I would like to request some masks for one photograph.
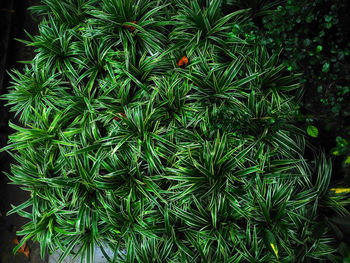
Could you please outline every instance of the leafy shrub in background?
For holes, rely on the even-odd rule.
[[[252,8],[250,23],[237,24],[233,28],[233,33],[240,35],[248,41],[253,42],[258,41],[274,52],[278,52],[282,47],[281,59],[291,72],[303,72],[300,82],[305,86],[305,96],[304,105],[309,115],[306,119],[310,124],[314,123],[332,136],[339,136],[349,140],[348,127],[350,115],[349,99],[350,93],[349,61],[350,49],[349,39],[350,35],[348,14],[350,10],[348,1],[335,1],[323,0],[311,1],[299,0],[277,1],[248,1],[243,3],[240,1],[226,0],[232,11],[242,8]],[[339,144],[338,139],[336,149],[342,148]],[[346,150],[345,161],[350,152]]]
[[[63,250],[60,261],[77,247],[81,261],[92,262],[94,246],[109,247],[115,252],[113,258],[105,257],[111,262],[337,262],[342,258],[337,252],[336,239],[328,216],[331,211],[342,218],[349,214],[347,192],[338,186],[330,188],[331,164],[321,152],[315,160],[305,160],[305,132],[297,124],[301,91],[296,79],[278,61],[278,53],[270,54],[265,48],[231,33],[233,26],[248,17],[247,9],[223,15],[222,1],[185,1],[79,0],[73,1],[43,0],[45,5],[31,9],[45,16],[39,27],[40,34],[24,42],[35,47],[37,54],[23,70],[11,72],[12,84],[4,98],[19,117],[20,125],[9,124],[16,132],[9,136],[9,145],[3,148],[19,163],[10,165],[12,174],[6,174],[12,182],[31,192],[30,199],[11,210],[31,220],[17,233],[24,236],[15,251],[30,238],[40,242],[42,257],[48,251]]]

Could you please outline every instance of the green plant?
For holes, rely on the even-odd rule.
[[[253,16],[249,23],[240,23],[232,26],[232,36],[239,35],[251,43],[258,42],[274,52],[279,52],[282,48],[281,59],[291,72],[303,72],[300,82],[305,86],[306,98],[303,103],[305,108],[308,112],[310,123],[315,122],[334,138],[338,136],[349,139],[347,135],[349,111],[348,101],[349,97],[349,78],[347,72],[349,68],[349,46],[347,40],[349,36],[347,11],[350,5],[345,1],[336,1],[320,0],[316,1],[291,0],[280,3],[277,7],[271,7],[268,2],[260,5],[256,3],[235,3],[235,9],[259,6],[259,9],[268,11],[261,15],[261,23],[257,23]]]
[[[332,154],[336,156],[344,156],[344,163],[346,166],[350,164],[350,145],[348,140],[339,136],[337,136],[336,141],[336,145],[332,150]]]
[[[246,10],[222,17],[222,1],[140,1],[77,1],[81,7],[79,20],[64,3],[46,0],[44,6],[32,9],[49,17],[40,24],[40,35],[25,43],[38,47],[37,54],[22,73],[15,70],[9,92],[2,97],[19,117],[20,125],[9,124],[16,132],[9,136],[9,144],[3,148],[19,163],[11,165],[11,174],[5,173],[12,181],[31,193],[31,197],[24,203],[14,207],[9,213],[18,213],[30,220],[18,234],[24,236],[14,251],[30,238],[40,242],[42,257],[46,251],[63,250],[60,262],[77,248],[82,261],[93,262],[93,246],[109,247],[115,252],[113,257],[105,256],[112,262],[337,262],[336,240],[324,215],[331,211],[341,216],[348,215],[348,199],[329,189],[332,169],[330,161],[321,152],[314,161],[304,159],[306,130],[298,126],[301,91],[299,84],[278,61],[278,53],[270,54],[266,48],[236,36],[232,40],[231,27]],[[51,41],[68,49],[61,54],[49,50]],[[177,66],[178,59],[186,55],[189,61],[181,67]]]

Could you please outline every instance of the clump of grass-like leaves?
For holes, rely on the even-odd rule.
[[[325,212],[333,211],[341,215],[348,215],[345,207],[349,201],[343,193],[328,190],[331,176],[331,164],[322,153],[313,161],[304,159],[305,133],[297,124],[297,110],[300,97],[299,86],[278,61],[278,54],[271,54],[262,46],[249,44],[231,33],[233,25],[244,18],[245,9],[224,16],[221,0],[168,1],[138,0],[44,0],[43,5],[31,9],[44,17],[39,27],[40,34],[24,42],[37,48],[36,57],[21,71],[14,71],[8,93],[3,97],[20,118],[21,127],[10,122],[10,127],[17,131],[9,137],[9,145],[4,147],[18,163],[11,166],[11,174],[6,174],[12,181],[31,193],[31,198],[9,212],[16,212],[30,220],[18,234],[25,236],[15,250],[30,238],[41,242],[42,257],[46,251],[63,250],[61,261],[78,246],[82,261],[93,262],[94,246],[109,247],[115,252],[114,257],[105,256],[111,262],[214,262],[337,262],[335,241],[324,217]],[[31,213],[24,211],[30,206]]]

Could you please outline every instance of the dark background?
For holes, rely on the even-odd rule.
[[[41,0],[0,0],[0,76],[0,91],[1,95],[7,92],[7,88],[10,84],[8,74],[5,72],[14,68],[19,69],[24,66],[16,61],[29,60],[34,57],[34,50],[30,47],[28,47],[13,38],[25,39],[29,39],[23,30],[35,35],[38,33],[37,27],[39,22],[38,18],[32,17],[26,9],[30,6],[39,4]],[[1,152],[0,155],[0,263],[14,263],[31,262],[36,263],[47,262],[40,259],[40,249],[38,243],[34,245],[32,241],[27,242],[31,251],[29,261],[24,254],[18,253],[15,256],[12,251],[15,246],[13,240],[16,236],[16,231],[20,230],[22,225],[26,223],[27,219],[15,214],[8,216],[5,215],[11,208],[11,204],[18,205],[28,199],[29,193],[23,190],[19,186],[8,184],[9,180],[3,172],[10,173],[10,163],[16,163],[7,152]],[[0,148],[4,147],[7,143],[8,139],[8,135],[14,132],[8,125],[9,118],[15,124],[14,114],[9,112],[9,107],[5,106],[7,100],[0,100]]]

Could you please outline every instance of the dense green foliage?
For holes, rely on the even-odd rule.
[[[11,174],[6,174],[12,181],[31,193],[31,199],[11,210],[31,220],[18,233],[24,236],[16,250],[29,238],[40,241],[43,256],[46,250],[63,249],[61,260],[78,246],[82,261],[92,262],[94,246],[109,246],[115,253],[110,262],[228,262],[340,262],[335,236],[328,215],[333,213],[342,218],[348,215],[348,190],[330,185],[332,164],[322,153],[316,154],[315,160],[305,160],[304,155],[306,144],[306,127],[297,126],[302,91],[295,75],[291,75],[283,64],[278,63],[279,52],[270,53],[265,47],[232,32],[236,25],[247,21],[251,10],[239,10],[228,13],[223,1],[193,0],[154,1],[150,0],[43,0],[44,5],[31,9],[44,18],[39,27],[40,34],[23,42],[36,48],[36,56],[23,70],[11,72],[12,84],[4,98],[19,117],[21,126],[9,123],[16,132],[9,137],[9,145],[4,147],[19,164],[11,164]],[[185,55],[189,60],[180,68],[177,63]]]

